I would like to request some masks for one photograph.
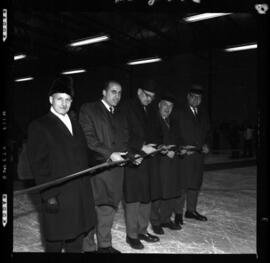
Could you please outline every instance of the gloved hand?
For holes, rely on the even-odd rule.
[[[59,210],[59,203],[57,197],[52,197],[46,200],[44,200],[45,206],[45,211],[48,213],[57,213]]]

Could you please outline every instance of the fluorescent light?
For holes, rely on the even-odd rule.
[[[23,78],[20,78],[15,80],[15,82],[21,82],[26,81],[33,80],[33,77],[27,77]]]
[[[237,46],[226,48],[225,51],[228,52],[242,51],[244,50],[255,49],[257,48],[257,44],[255,43],[253,44],[249,44]]]
[[[105,35],[100,35],[102,36],[98,36],[84,39],[73,42],[68,45],[73,46],[80,46],[84,45],[91,44],[103,41],[109,40],[109,36]]]
[[[75,70],[71,70],[62,72],[61,74],[65,75],[72,74],[76,74],[86,72],[86,70],[84,69],[79,69]]]
[[[183,21],[190,22],[194,22],[198,21],[203,20],[214,18],[227,15],[229,15],[232,13],[202,13],[204,14],[200,14],[187,17],[183,18],[185,20]]]
[[[14,58],[14,60],[17,60],[22,59],[26,57],[26,55],[22,54],[18,54],[20,55],[15,55]]]
[[[139,60],[131,61],[126,64],[130,65],[136,65],[141,64],[152,63],[161,61],[163,59],[156,57],[158,58],[139,59],[141,60]]]

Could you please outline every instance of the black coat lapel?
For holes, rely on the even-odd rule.
[[[59,127],[59,129],[60,129],[66,134],[72,137],[73,137],[73,136],[67,127],[56,115],[51,112],[50,111],[48,115],[52,121],[55,122],[57,127]],[[71,123],[72,125],[72,120]],[[73,124],[72,127],[73,129]]]

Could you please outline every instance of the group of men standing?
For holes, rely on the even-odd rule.
[[[209,132],[208,116],[199,109],[202,97],[202,88],[196,85],[189,90],[185,107],[179,111],[174,110],[175,99],[169,94],[163,94],[157,105],[153,105],[156,93],[154,85],[147,85],[137,89],[136,97],[119,104],[122,93],[122,85],[117,81],[109,80],[102,89],[102,100],[83,104],[80,110],[78,122],[67,115],[74,97],[73,80],[68,77],[60,77],[54,81],[49,93],[50,113],[32,122],[29,128],[27,150],[31,168],[38,185],[87,168],[92,164],[114,161],[124,161],[127,157],[134,156],[128,164],[115,166],[95,173],[90,176],[88,174],[58,185],[42,190],[40,194],[41,198],[45,246],[46,252],[78,252],[121,253],[112,246],[112,228],[116,211],[121,200],[125,212],[126,232],[126,242],[134,249],[144,249],[142,241],[154,243],[159,241],[158,235],[164,234],[163,228],[179,231],[183,222],[183,209],[186,200],[185,217],[204,221],[208,219],[196,211],[198,195],[202,183],[203,167],[203,154],[208,153],[207,139]],[[155,236],[147,231],[150,223]],[[159,147],[160,153],[154,154]],[[174,214],[174,221],[170,220]]]

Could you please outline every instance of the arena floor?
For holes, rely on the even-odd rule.
[[[199,198],[198,211],[208,217],[208,222],[201,222],[190,219],[185,219],[183,228],[179,231],[174,231],[165,229],[165,234],[160,236],[160,242],[152,244],[144,243],[146,249],[142,250],[133,250],[125,241],[125,226],[122,205],[117,212],[112,232],[113,238],[113,246],[123,253],[145,253],[154,254],[158,253],[167,254],[256,254],[256,183],[257,169],[255,165],[251,166],[232,168],[224,167],[220,170],[206,169],[204,176],[204,181],[201,193]],[[41,239],[38,215],[39,206],[38,199],[36,194],[14,196],[13,225],[13,252],[43,252],[44,250]],[[212,159],[207,161],[208,164],[217,164],[217,160]],[[220,163],[224,163],[219,156]],[[152,233],[150,226],[148,231]]]

